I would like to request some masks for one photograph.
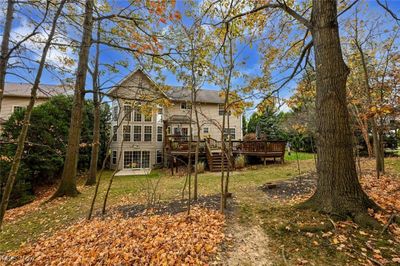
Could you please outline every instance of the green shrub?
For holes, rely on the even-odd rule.
[[[71,111],[73,101],[72,97],[62,96],[57,96],[44,103],[34,108],[32,114],[25,147],[17,180],[12,193],[19,196],[16,198],[12,197],[9,206],[17,206],[24,203],[33,196],[33,187],[43,184],[56,182],[60,176],[64,162],[66,147],[68,140],[68,134]],[[25,110],[21,110],[13,113],[9,119],[4,125],[2,135],[4,142],[0,147],[0,159],[7,159],[2,161],[2,167],[0,173],[0,188],[2,188],[8,175],[10,162],[15,153],[16,146],[15,142],[19,135],[21,128]],[[91,149],[94,107],[92,101],[86,101],[81,133],[81,146],[79,153],[78,170],[83,170],[89,168]],[[105,154],[105,147],[109,137],[109,113],[108,106],[103,106],[101,113],[100,145],[99,164],[101,164]]]
[[[245,156],[241,155],[239,155],[239,156],[235,158],[235,165],[236,169],[243,169],[245,167],[246,163],[246,161]]]

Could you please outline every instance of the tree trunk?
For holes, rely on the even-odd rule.
[[[313,0],[313,10],[311,19],[313,42],[315,52],[316,80],[317,148],[318,159],[317,164],[318,179],[316,192],[304,205],[324,212],[338,215],[342,217],[350,216],[361,222],[367,218],[367,208],[377,208],[376,204],[364,193],[358,180],[353,150],[352,134],[350,128],[346,97],[346,82],[349,72],[348,68],[343,60],[340,42],[337,18],[337,0]]]
[[[62,0],[59,5],[52,22],[51,26],[51,30],[49,34],[48,38],[43,49],[38,69],[34,83],[31,91],[31,95],[29,103],[25,112],[23,123],[20,134],[19,133],[17,144],[17,148],[15,153],[2,198],[0,208],[0,230],[1,228],[3,219],[7,208],[10,195],[17,175],[20,164],[29,127],[31,115],[33,110],[37,95],[37,91],[38,91],[48,52],[55,33],[57,22],[63,8],[66,0]]]
[[[68,143],[61,182],[53,197],[71,196],[75,196],[79,193],[76,186],[76,179],[78,158],[82,119],[84,106],[84,101],[86,78],[88,67],[88,60],[90,47],[92,38],[93,20],[93,0],[87,0],[85,6],[85,16],[83,26],[82,42],[80,47],[78,67],[76,77],[74,100],[72,109],[69,133],[68,138]]]
[[[2,37],[1,51],[0,64],[0,113],[1,111],[2,102],[4,91],[5,83],[5,79],[7,67],[7,65],[9,57],[8,52],[9,54],[9,41],[13,18],[14,8],[14,0],[8,0],[7,3],[7,11],[5,21],[4,29]]]
[[[95,184],[96,180],[98,161],[99,150],[100,144],[100,100],[99,95],[100,91],[99,84],[99,60],[100,52],[99,41],[96,44],[96,51],[95,62],[92,80],[93,82],[93,92],[94,114],[93,137],[91,153],[91,158],[89,171],[87,179],[85,185],[90,186]],[[97,39],[100,40],[100,21],[98,21],[97,32]]]

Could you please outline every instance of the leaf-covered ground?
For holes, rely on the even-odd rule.
[[[216,211],[198,208],[193,208],[189,216],[186,212],[173,215],[149,215],[132,218],[113,217],[80,222],[64,230],[59,231],[50,237],[42,237],[37,242],[24,246],[15,253],[10,253],[7,262],[16,265],[185,265],[197,265],[207,263],[216,252],[224,237],[223,230],[224,216]]]
[[[228,203],[234,208],[224,217],[215,211],[215,204],[203,205],[212,209],[198,208],[193,211],[190,219],[183,213],[166,214],[162,211],[154,215],[129,217],[125,212],[146,204],[146,187],[157,182],[161,177],[157,194],[166,210],[179,210],[182,206],[173,204],[180,196],[185,177],[180,175],[170,176],[166,173],[155,172],[146,177],[119,177],[115,179],[111,192],[107,218],[97,218],[90,222],[84,221],[94,188],[79,187],[81,194],[76,198],[65,198],[50,202],[43,197],[29,205],[8,212],[4,230],[0,234],[0,261],[21,265],[32,264],[40,265],[61,262],[67,265],[77,261],[82,265],[97,264],[101,261],[110,264],[162,264],[163,259],[168,264],[181,264],[187,259],[186,263],[199,264],[210,263],[235,265],[399,265],[400,244],[396,236],[397,225],[392,224],[383,232],[364,229],[349,221],[339,222],[326,215],[295,208],[295,204],[311,193],[308,183],[306,189],[287,197],[282,197],[282,191],[275,196],[268,196],[260,187],[267,183],[282,181],[291,184],[291,179],[299,175],[296,161],[287,160],[285,164],[252,167],[232,174],[230,185],[234,200]],[[396,174],[400,169],[400,159],[387,159],[388,174],[377,181],[373,174],[373,161],[363,161],[363,187],[387,212],[370,213],[385,225],[393,212],[399,212],[400,180]],[[206,173],[199,176],[199,194],[205,197],[219,193],[219,175],[215,173]],[[300,162],[302,177],[308,176],[315,169],[314,160],[307,159]],[[98,211],[108,179],[107,175],[100,187],[99,203],[95,205]],[[284,188],[291,193],[296,190]]]

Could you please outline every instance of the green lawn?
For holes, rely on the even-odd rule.
[[[20,244],[37,238],[43,234],[48,234],[63,227],[86,217],[93,193],[94,188],[88,188],[80,187],[81,194],[77,197],[73,198],[59,199],[49,203],[44,204],[36,211],[31,212],[22,217],[15,222],[5,223],[3,230],[0,234],[0,252],[17,248]],[[184,176],[174,176],[172,177],[164,175],[159,171],[153,171],[150,176],[133,176],[115,177],[113,185],[110,194],[108,206],[128,203],[144,203],[146,195],[146,187],[152,182],[154,186],[159,176],[161,178],[158,191],[160,195],[161,200],[166,200],[179,199],[184,182]],[[268,181],[289,178],[296,175],[297,171],[297,167],[296,162],[292,161],[284,164],[277,164],[265,166],[257,166],[257,169],[236,172],[232,174],[230,185],[231,191],[240,197],[245,197],[249,196],[248,190],[252,190]],[[199,176],[199,195],[219,193],[219,185],[220,179],[218,173],[204,173]],[[111,172],[109,171],[105,173],[100,186],[99,195],[96,206],[96,212],[100,209],[104,194]],[[313,161],[302,161],[302,171],[307,171],[314,168]]]
[[[300,160],[309,160],[314,159],[314,154],[310,153],[301,152],[297,152],[297,154],[293,151],[292,151],[290,156],[286,150],[285,155],[285,161],[290,161],[299,159]]]
[[[258,227],[268,236],[269,240],[264,246],[277,256],[273,257],[274,265],[296,265],[304,259],[315,265],[354,265],[357,261],[344,253],[337,250],[338,245],[333,245],[332,241],[335,236],[325,238],[323,231],[310,234],[309,232],[287,229],[297,225],[305,226],[309,223],[318,223],[331,224],[328,216],[309,211],[299,210],[290,205],[271,200],[258,187],[267,182],[287,179],[298,175],[298,167],[295,155],[293,152],[291,156],[286,155],[286,160],[284,164],[276,164],[262,165],[249,167],[245,170],[233,172],[230,181],[230,191],[234,194],[236,210],[227,221],[228,226],[234,221],[238,221],[245,228]],[[48,235],[57,230],[86,217],[94,188],[88,188],[80,187],[81,194],[75,198],[65,198],[44,204],[39,209],[29,213],[13,222],[6,223],[3,230],[0,234],[0,253],[18,248],[22,243],[34,240],[43,235]],[[180,199],[185,177],[181,175],[169,176],[167,171],[155,170],[148,176],[135,176],[115,177],[110,194],[109,206],[114,207],[118,205],[146,203],[146,192],[148,187],[160,182],[158,192],[162,201],[169,201],[175,199]],[[220,174],[207,172],[199,175],[199,195],[216,194],[220,192]],[[312,154],[299,153],[300,173],[316,170]],[[390,250],[392,241],[389,236],[367,231],[369,235],[373,235],[374,243],[384,250]],[[348,232],[348,237],[354,238],[351,242],[360,250],[368,239],[352,236],[359,235],[358,228]],[[103,197],[111,172],[107,170],[102,181],[96,211],[99,211]],[[400,173],[400,158],[388,158],[386,162],[388,171]],[[282,258],[281,253],[284,252],[287,260]],[[337,235],[343,234],[337,231]]]

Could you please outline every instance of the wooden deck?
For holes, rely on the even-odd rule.
[[[240,141],[236,141],[225,142],[225,145],[230,145],[229,150],[232,151],[231,156],[222,156],[222,142],[211,138],[206,138],[208,139],[200,140],[199,153],[200,156],[207,159],[208,165],[211,171],[221,171],[221,167],[234,169],[234,158],[240,155],[247,156],[252,156],[262,158],[265,163],[266,158],[273,158],[274,160],[279,159],[279,162],[284,163],[284,158],[286,143],[285,141],[266,141],[262,140]],[[193,160],[195,152],[197,140],[192,140],[191,148],[189,148],[188,136],[167,136],[165,144],[165,149],[167,154],[170,159],[170,164],[173,168],[174,163],[178,157],[187,159],[190,154]],[[226,157],[230,157],[230,164],[229,162],[229,158]]]

